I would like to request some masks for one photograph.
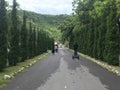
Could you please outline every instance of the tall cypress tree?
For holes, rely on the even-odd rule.
[[[94,43],[94,20],[92,18],[90,22],[92,22],[90,24],[90,28],[88,32],[89,32],[88,38],[89,38],[88,46],[89,48],[88,55],[93,56],[95,55],[93,55],[93,51],[94,45],[93,47]]]
[[[33,59],[34,55],[34,28],[32,29],[31,38],[31,56]]]
[[[33,51],[33,56],[37,55],[36,54],[36,27],[34,27],[33,34],[33,50],[32,53]]]
[[[42,30],[40,30],[39,33],[39,38],[38,36],[39,42],[39,54],[42,54],[43,50],[43,44],[42,40],[43,40],[42,34]]]
[[[39,55],[41,52],[41,36],[40,38],[41,34],[39,29],[38,34],[38,41],[37,39],[38,43],[38,51],[37,51]]]
[[[38,45],[38,27],[35,31],[35,55],[37,55]]]
[[[36,35],[36,55],[38,55],[38,47],[39,49],[38,42],[38,38],[39,28],[37,28]]]
[[[32,36],[32,24],[30,20],[29,28],[28,39],[28,57],[31,58],[32,58],[32,41],[33,43]]]
[[[10,41],[10,46],[9,59],[9,64],[12,66],[17,64],[19,57],[19,36],[18,23],[17,10],[17,4],[16,0],[13,0],[12,14],[12,25],[10,33],[11,34],[10,37],[11,38]]]
[[[28,31],[27,33],[26,21],[26,17],[25,12],[24,10],[23,20],[23,24],[21,30],[21,54],[22,60],[23,62],[26,58],[27,60],[27,52],[28,54],[27,47],[27,35]]]
[[[6,38],[8,29],[7,18],[6,13],[5,0],[0,0],[0,71],[6,66],[7,56],[7,36]]]
[[[116,20],[117,16],[116,18],[117,14],[116,1],[117,0],[111,0],[113,1],[109,2],[109,7],[108,7],[110,11],[110,13],[107,19],[107,25],[106,40],[106,47],[105,45],[106,54],[105,59],[109,64],[118,65],[119,61],[119,41],[118,43],[119,39],[119,35],[117,34],[118,30],[117,32],[116,22],[117,24]]]
[[[99,48],[98,53],[99,60],[100,59],[104,61],[104,57],[105,43],[105,37],[107,29],[106,25],[107,27],[106,23],[108,14],[105,12],[108,10],[104,9],[103,12],[103,13],[100,20],[101,20],[101,23],[99,33],[99,40],[98,41],[99,45],[98,50]]]
[[[98,18],[96,18],[94,24],[95,22],[94,27],[94,41],[93,54],[94,58],[98,58],[98,43],[99,33],[98,35],[99,31],[98,33],[99,27],[98,29],[99,25],[98,21],[99,23]]]

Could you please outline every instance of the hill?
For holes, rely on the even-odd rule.
[[[68,16],[69,15],[51,15],[39,14],[34,12],[26,11],[26,15],[28,20],[32,20],[34,22],[35,26],[36,26],[42,29],[47,31],[50,35],[51,36],[56,39],[60,39],[61,37],[61,31],[56,28],[60,25],[58,24],[62,23]],[[19,17],[22,19],[23,12],[24,11],[20,10],[18,12]]]

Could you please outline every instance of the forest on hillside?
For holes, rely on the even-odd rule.
[[[34,26],[35,24],[35,26],[40,28],[47,32],[48,33],[50,37],[54,38],[56,40],[61,40],[61,32],[62,31],[58,30],[58,27],[60,24],[61,23],[69,16],[64,14],[62,15],[49,15],[45,14],[47,15],[43,14],[39,14],[34,12],[29,11],[25,11],[27,20],[27,22],[30,22],[31,19]],[[20,21],[22,22],[22,17],[24,13],[23,10],[18,10],[18,16]],[[27,23],[28,28],[29,26],[29,24]]]
[[[30,12],[26,11],[26,14],[28,19],[32,19],[33,21],[34,23],[35,21],[35,24],[37,27],[44,28],[44,30],[46,30],[49,34],[49,35],[55,39],[56,40],[61,40],[61,32],[62,31],[58,30],[58,26],[69,16],[67,15],[44,15],[46,14],[42,15],[44,14],[39,14],[32,12]]]
[[[28,59],[32,58],[45,52],[47,52],[48,49],[51,49],[51,46],[54,42],[54,40],[57,40],[61,38],[61,31],[57,29],[57,26],[68,16],[66,15],[46,15],[38,14],[34,12],[26,11],[20,9],[18,3],[17,4],[16,0],[13,0],[13,4],[11,8],[9,8],[9,6],[5,0],[0,0],[0,71],[5,70],[3,69],[9,66],[14,66],[18,64],[16,63],[23,62]]]
[[[79,47],[79,52],[90,56],[95,58],[109,63],[110,64],[114,65],[118,65],[119,64],[120,50],[120,0],[74,0],[73,3],[73,15],[66,19],[59,27],[61,30],[63,34],[62,36],[62,40],[65,42],[68,42],[70,48],[73,48],[73,44],[76,42],[78,43]]]

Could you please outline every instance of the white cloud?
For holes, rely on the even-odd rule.
[[[72,1],[74,0],[18,0],[16,1],[20,4],[20,8],[22,8],[22,9],[36,12],[44,14],[71,14],[72,12]],[[11,0],[5,0],[11,2],[13,1]]]

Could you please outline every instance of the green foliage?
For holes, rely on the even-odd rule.
[[[27,46],[28,48],[28,41],[27,43],[28,37],[28,32],[26,24],[26,17],[25,12],[24,10],[23,20],[23,24],[21,28],[21,29],[20,33],[21,31],[20,35],[21,39],[20,37],[20,44],[21,42],[20,47],[20,52],[21,50],[20,54],[21,52],[21,59],[23,62],[26,58],[27,60],[28,51]]]
[[[65,20],[60,26],[61,31],[63,31],[63,36],[62,36],[65,41],[69,41],[69,45],[71,49],[75,41],[77,41],[79,45],[79,51],[83,53],[98,59],[103,60],[109,63],[109,64],[116,65],[119,63],[118,58],[120,54],[120,42],[119,44],[120,36],[119,38],[120,22],[118,26],[118,22],[117,17],[119,17],[120,15],[119,4],[120,6],[119,0],[115,1],[117,0],[74,0],[73,5],[74,15],[73,13],[72,19],[70,18]],[[69,23],[73,22],[72,25]],[[70,27],[73,26],[72,28]]]
[[[49,48],[50,50],[53,43],[54,43],[54,39],[52,38],[55,38],[55,40],[60,40],[61,38],[61,32],[62,31],[58,30],[57,24],[58,25],[68,16],[66,15],[46,15],[38,14],[33,12],[18,10],[18,2],[17,4],[16,0],[13,0],[13,3],[12,10],[6,10],[6,7],[9,7],[7,3],[3,0],[0,0],[0,71],[4,69],[7,66],[13,66],[17,65],[18,62],[22,62],[29,58],[32,58],[40,54],[43,54],[45,51],[46,53]]]
[[[17,10],[17,5],[16,0],[13,0],[12,14],[12,24],[10,34],[10,46],[9,59],[9,64],[12,65],[12,66],[17,64],[19,57],[19,34],[18,23]]]
[[[116,18],[117,14],[117,10],[115,0],[113,0],[113,1],[110,6],[111,7],[108,7],[111,13],[109,15],[107,19],[107,25],[106,40],[106,44],[105,49],[106,55],[105,56],[105,60],[108,61],[109,64],[118,65],[119,60],[118,59],[120,47],[119,49],[119,41],[118,43],[119,39],[119,35],[116,33],[118,32],[116,24],[116,20],[117,16]]]
[[[30,12],[26,11],[26,16],[27,14],[28,19],[32,19],[34,23],[35,21],[37,25],[41,27],[43,26],[44,28],[46,25],[50,25],[55,26],[60,24],[67,16],[68,15],[45,15],[39,14],[32,12]],[[19,13],[20,14],[22,14],[21,10]]]
[[[6,67],[7,57],[7,34],[6,34],[8,30],[8,27],[7,18],[5,4],[5,0],[1,0],[0,3],[0,71],[3,70],[4,67]]]
[[[33,56],[36,56],[36,27],[34,27],[33,32]]]
[[[58,28],[60,29],[63,34],[62,39],[63,41],[68,40],[71,34],[72,32],[73,34],[74,24],[74,18],[71,16],[70,16],[67,18],[66,19],[62,24],[60,24]]]
[[[120,0],[116,0],[117,10],[118,8],[117,12],[119,16],[120,14]]]
[[[31,25],[29,27],[28,40],[28,53],[29,51],[28,57],[31,58],[33,57],[33,37],[32,33],[33,35],[32,25],[31,21],[29,25]]]
[[[51,37],[55,38],[55,40],[60,40],[61,38],[61,32],[62,31],[58,30],[57,26],[62,22],[65,21],[63,20],[69,16],[67,15],[45,15],[39,14],[32,12],[26,11],[26,16],[28,20],[29,23],[31,19],[33,22],[31,23],[34,23],[36,27],[40,27],[42,29],[43,27],[45,31],[46,29],[46,33],[47,31],[48,33]],[[22,21],[21,17],[22,18],[21,16],[23,15],[23,13],[20,9],[18,12],[18,14],[21,21]],[[27,24],[27,27],[29,27],[29,24]]]

